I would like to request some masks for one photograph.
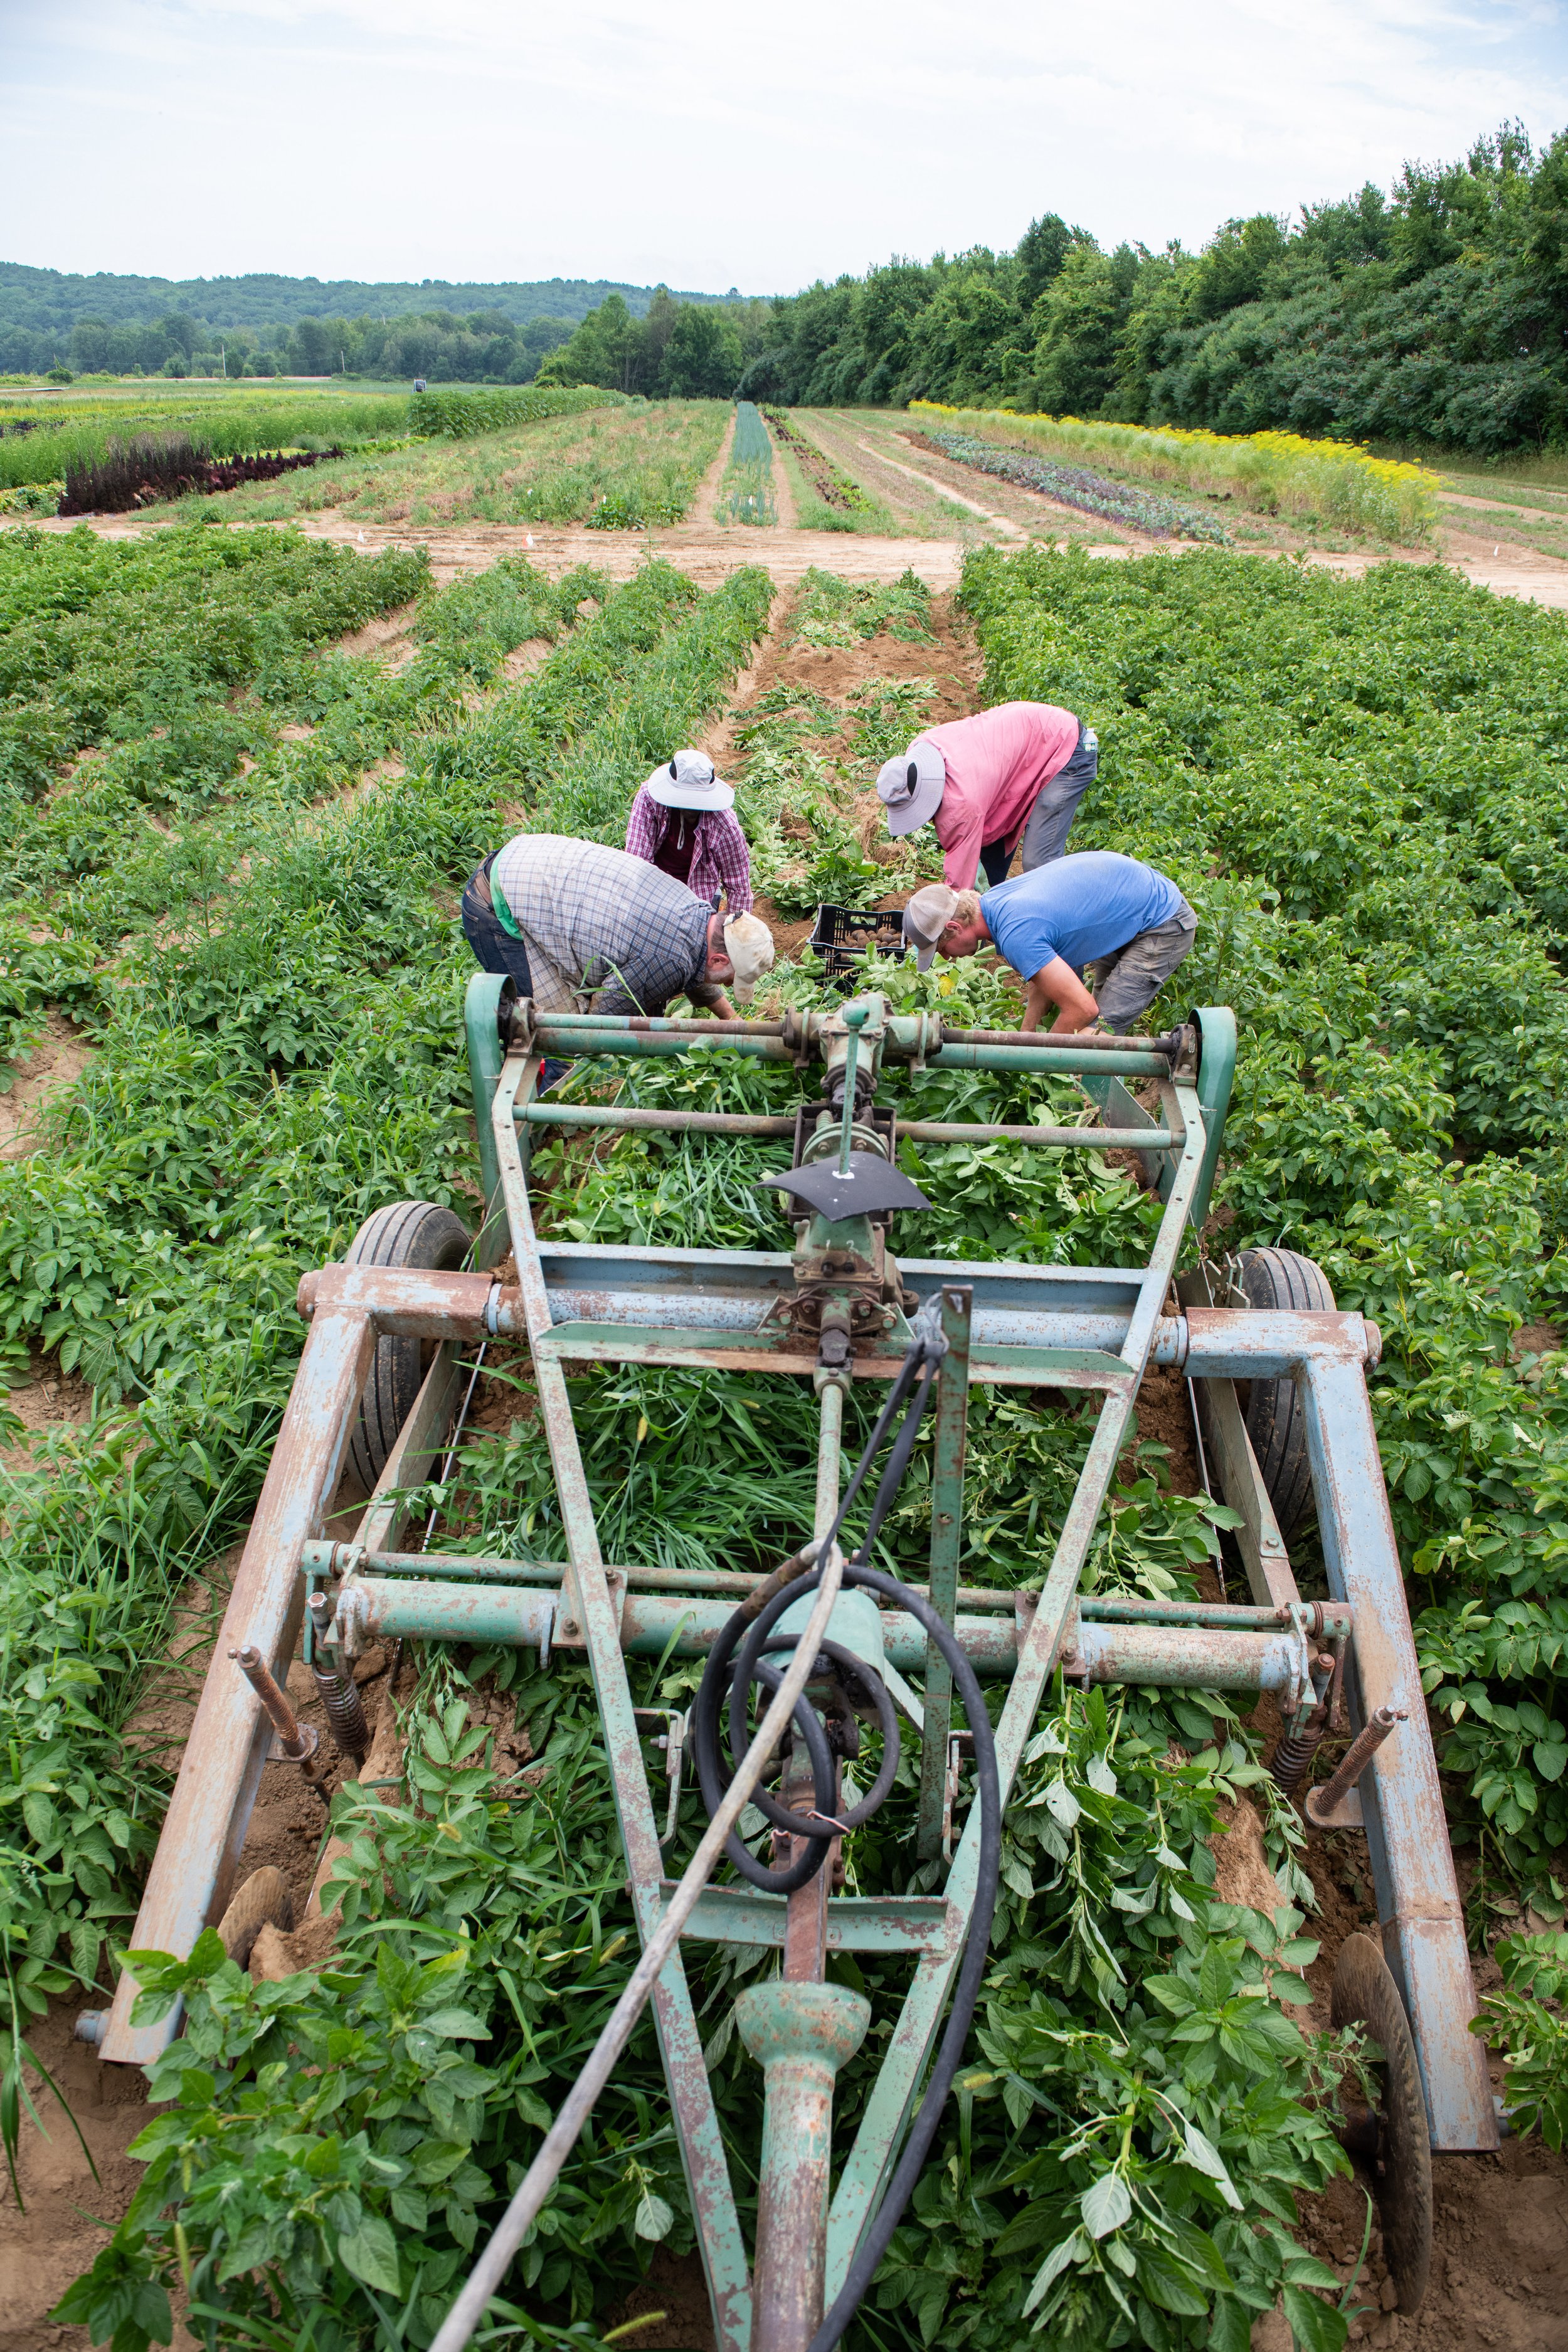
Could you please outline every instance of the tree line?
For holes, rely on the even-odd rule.
[[[639,321],[608,299],[543,366],[553,381],[653,392],[699,392],[810,405],[905,404],[915,398],[1243,433],[1269,427],[1394,443],[1437,443],[1488,454],[1568,438],[1568,131],[1537,155],[1520,125],[1507,125],[1454,164],[1408,164],[1388,194],[1370,184],[1344,200],[1308,205],[1293,224],[1267,213],[1226,221],[1201,252],[1124,243],[1110,250],[1054,212],[1037,218],[1011,253],[982,247],[923,263],[903,258],[772,302],[692,312],[666,297]]]

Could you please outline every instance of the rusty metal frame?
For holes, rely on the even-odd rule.
[[[1147,1265],[1098,1269],[903,1263],[901,1281],[923,1299],[940,1291],[950,1350],[937,1412],[930,1596],[979,1671],[1008,1678],[996,1746],[1005,1802],[1049,1677],[1066,1656],[1085,1678],[1279,1690],[1291,1706],[1310,1701],[1305,1615],[1235,1397],[1234,1381],[1282,1373],[1300,1382],[1332,1603],[1317,1617],[1317,1637],[1346,1641],[1352,1717],[1404,1706],[1409,1722],[1374,1755],[1360,1785],[1385,1949],[1411,2015],[1435,2147],[1476,2148],[1497,2144],[1483,2053],[1466,2029],[1474,2007],[1464,1932],[1363,1373],[1375,1340],[1358,1315],[1237,1312],[1174,1272],[1213,1179],[1227,1083],[1129,1041],[942,1040],[939,1024],[873,1014],[861,1050],[923,1065],[1074,1071],[1117,1126],[1032,1134],[1042,1149],[1137,1131],[1164,1204]],[[468,1007],[470,1061],[488,1196],[481,1267],[512,1246],[516,1287],[492,1276],[330,1266],[300,1286],[310,1333],[225,1618],[217,1654],[246,1645],[281,1677],[299,1637],[305,1580],[337,1584],[342,1638],[403,1626],[439,1638],[495,1637],[584,1652],[595,1681],[639,1936],[647,1943],[668,1899],[653,1801],[626,1670],[626,1654],[702,1652],[752,1579],[610,1567],[603,1559],[565,1381],[574,1360],[715,1365],[815,1380],[822,1405],[816,1532],[837,1509],[844,1381],[777,1313],[795,1280],[788,1254],[610,1249],[539,1242],[530,1203],[526,1157],[543,1052],[683,1053],[707,1025],[514,1022],[501,1052],[493,981]],[[969,1819],[941,1895],[896,1899],[813,1896],[816,1915],[746,1888],[710,1885],[685,1934],[777,1948],[801,1981],[834,1949],[909,1951],[915,1973],[839,2179],[820,2252],[831,2297],[879,2200],[939,2031],[974,1900],[979,1823]],[[1077,1591],[1146,1368],[1165,1363],[1193,1378],[1223,1490],[1239,1511],[1253,1606],[1100,1601]],[[554,1563],[429,1559],[397,1554],[400,1488],[418,1480],[447,1429],[460,1348],[498,1332],[528,1338],[560,1501],[566,1558]],[[1100,1394],[1094,1435],[1042,1591],[1026,1596],[959,1591],[965,1402],[974,1382],[1052,1383]],[[270,1725],[240,1675],[213,1671],[204,1690],[132,1939],[138,1947],[184,1952],[226,1902],[267,1753]],[[752,2284],[679,1951],[658,1981],[654,2009],[721,2352],[750,2352]],[[441,1342],[416,1407],[349,1546],[328,1542],[325,1525],[378,1335],[410,1332]],[[918,1624],[883,1612],[877,1634],[891,1689],[928,1735],[920,1812],[921,1853],[941,1852],[951,1697]],[[834,1050],[824,1024],[722,1024],[719,1042],[775,1060]],[[129,1976],[118,1987],[100,2054],[147,2063],[178,2027],[132,2028]],[[856,1380],[892,1378],[909,1327],[889,1307],[881,1332],[857,1342]],[[1122,1079],[1153,1078],[1163,1106],[1159,1124],[1128,1095]],[[1205,1042],[1223,1063],[1226,1015],[1205,1013]]]

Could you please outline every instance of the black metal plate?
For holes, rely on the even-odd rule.
[[[829,1222],[903,1208],[930,1209],[933,1206],[909,1176],[879,1156],[866,1152],[851,1152],[847,1175],[840,1175],[837,1158],[763,1180],[764,1183],[795,1195]]]

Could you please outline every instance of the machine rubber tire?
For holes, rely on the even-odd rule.
[[[384,1335],[379,1340],[351,1446],[351,1466],[367,1493],[373,1489],[417,1396],[436,1344],[408,1336]],[[401,1201],[378,1211],[361,1227],[345,1256],[344,1264],[449,1271],[462,1267],[472,1244],[468,1230],[452,1210],[424,1202]]]
[[[1245,1415],[1247,1433],[1283,1538],[1288,1542],[1308,1512],[1313,1497],[1307,1446],[1305,1408],[1292,1379],[1278,1377],[1252,1381]],[[1251,1307],[1263,1310],[1334,1311],[1335,1299],[1326,1278],[1313,1261],[1285,1248],[1260,1248],[1243,1252],[1239,1263],[1240,1285]]]
[[[1432,2176],[1429,2125],[1413,2039],[1401,1995],[1376,1941],[1363,1933],[1346,1937],[1337,1961],[1331,1999],[1331,2021],[1335,2029],[1360,2022],[1384,2052],[1383,2099],[1379,2118],[1379,2177],[1375,2185],[1386,2262],[1398,2294],[1398,2310],[1411,2315],[1419,2310],[1427,2289],[1432,2254]]]
[[[228,1958],[243,1969],[247,1968],[259,1929],[268,1923],[288,1933],[293,1927],[293,1904],[289,1887],[280,1870],[268,1864],[250,1874],[236,1890],[216,1930]]]

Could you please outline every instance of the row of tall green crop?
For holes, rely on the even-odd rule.
[[[993,444],[1104,462],[1135,480],[1173,484],[1190,492],[1237,501],[1254,511],[1337,524],[1407,546],[1429,541],[1437,517],[1438,478],[1425,466],[1382,458],[1352,444],[1273,431],[1232,436],[1168,425],[1150,427],[1072,417],[963,409],[920,399],[910,404],[910,414]]]
[[[0,404],[0,492],[37,488],[28,510],[53,512],[43,488],[84,473],[134,444],[163,440],[217,460],[279,449],[363,452],[411,440],[463,440],[545,419],[619,404],[619,395],[589,389],[482,388],[470,391],[439,387],[414,394],[264,394],[249,389],[226,394],[74,402],[47,409],[39,403]]]
[[[1568,642],[1557,616],[1473,588],[1439,568],[1380,567],[1358,582],[1257,559],[1157,558],[1114,568],[1047,553],[1005,562],[976,554],[963,589],[986,653],[988,696],[1047,696],[1086,714],[1101,736],[1101,780],[1078,823],[1074,843],[1130,850],[1178,877],[1203,918],[1182,1000],[1233,1003],[1243,1027],[1237,1103],[1227,1129],[1223,1246],[1280,1242],[1319,1260],[1341,1300],[1380,1322],[1386,1346],[1373,1400],[1456,1832],[1479,1844],[1482,1902],[1523,1895],[1558,1918],[1568,1885],[1568,1720],[1560,1672],[1568,1650],[1568,1384],[1561,1327],[1568,1291],[1568,995],[1559,966],[1568,930]]]

